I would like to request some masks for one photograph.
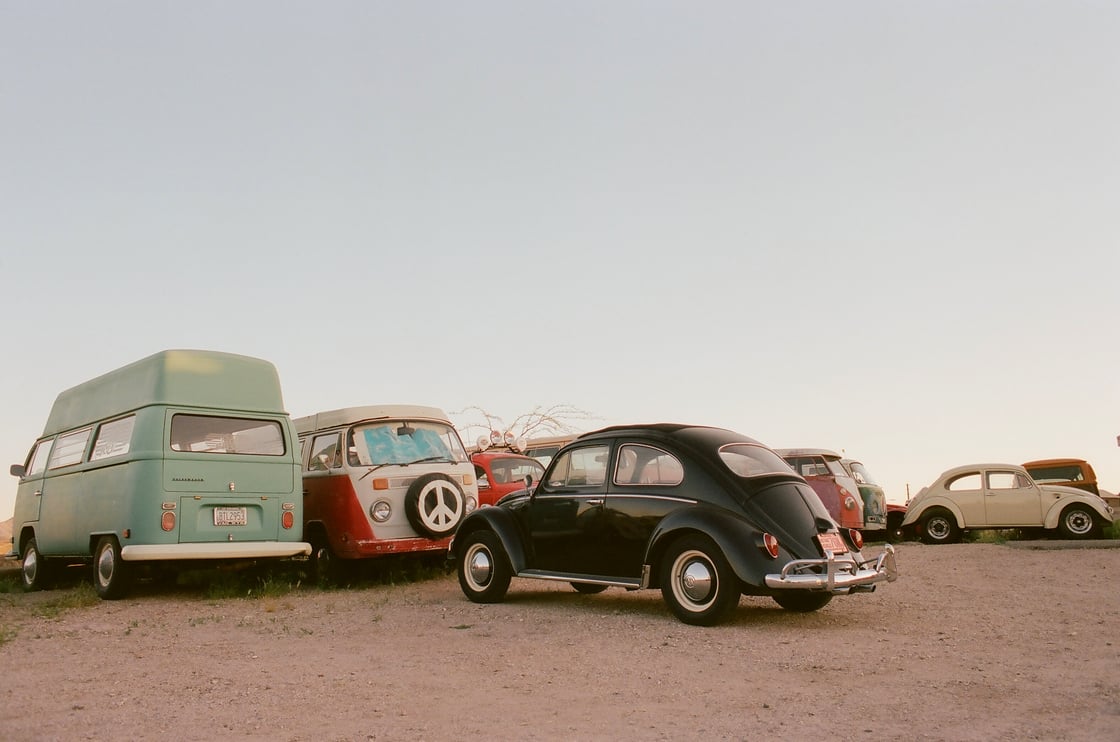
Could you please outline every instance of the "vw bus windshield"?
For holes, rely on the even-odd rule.
[[[451,426],[438,423],[396,420],[358,426],[352,429],[348,443],[350,465],[376,466],[403,465],[429,461],[468,462],[468,457],[457,433]]]
[[[878,484],[870,474],[867,469],[862,463],[855,461],[850,464],[851,474],[858,484],[864,484],[877,486]]]

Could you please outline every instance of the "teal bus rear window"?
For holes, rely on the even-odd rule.
[[[180,414],[175,414],[172,419],[171,430],[171,447],[172,451],[221,454],[239,454],[280,456],[286,453],[281,425],[273,420]]]

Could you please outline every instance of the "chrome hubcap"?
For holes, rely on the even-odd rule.
[[[707,555],[700,551],[694,549],[683,552],[674,559],[671,575],[672,590],[679,603],[686,607],[691,611],[702,611],[712,602],[714,594],[717,589],[715,571]]]
[[[695,602],[702,602],[710,595],[713,582],[713,576],[707,564],[699,561],[693,561],[686,566],[681,576],[681,583],[682,589],[689,599]]]
[[[490,555],[486,549],[480,546],[476,546],[472,550],[467,559],[467,571],[470,579],[473,584],[479,587],[485,587],[490,580],[492,572],[492,563]]]
[[[1067,516],[1066,520],[1066,524],[1069,531],[1078,535],[1086,533],[1090,531],[1092,527],[1092,518],[1082,511],[1076,511]]]
[[[98,558],[97,569],[97,573],[99,580],[102,585],[108,585],[112,579],[115,566],[114,554],[111,546],[102,550]]]
[[[37,551],[31,550],[24,556],[22,568],[24,579],[27,584],[33,584],[37,576],[38,564]]]

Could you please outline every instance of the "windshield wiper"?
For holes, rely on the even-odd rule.
[[[444,461],[454,463],[454,460],[449,457],[442,455],[435,456],[431,456],[419,459],[402,464],[400,465],[405,466],[415,464],[439,461]]]
[[[445,461],[451,463],[455,463],[453,458],[441,455],[426,457],[412,461],[404,462],[388,462],[372,466],[357,480],[360,481],[373,472],[383,467],[392,465],[403,466],[439,461]]]

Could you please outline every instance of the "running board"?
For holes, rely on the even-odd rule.
[[[528,569],[517,573],[516,577],[565,582],[574,582],[624,588],[628,590],[636,590],[643,588],[642,579],[611,578],[572,573],[552,572],[534,569]]]

